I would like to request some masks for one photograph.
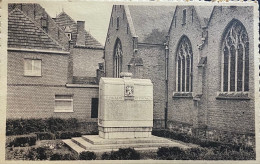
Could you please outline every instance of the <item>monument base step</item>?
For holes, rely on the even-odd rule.
[[[83,151],[84,151],[105,152],[114,150],[115,151],[119,149],[120,148],[135,148],[136,150],[140,149],[141,150],[152,150],[150,149],[157,150],[159,146],[160,147],[178,147],[183,148],[185,149],[190,147],[170,140],[165,138],[153,136],[146,138],[142,138],[122,139],[105,139],[101,138],[97,135],[83,135],[85,136],[64,140],[63,141],[63,142],[76,152],[79,153]]]

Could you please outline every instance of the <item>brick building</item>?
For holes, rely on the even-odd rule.
[[[82,120],[92,121],[96,121],[97,116],[98,92],[98,81],[95,75],[97,72],[101,76],[103,71],[98,69],[98,63],[102,63],[103,59],[103,49],[102,45],[84,30],[84,22],[80,21],[76,24],[72,19],[69,26],[73,31],[68,31],[68,28],[63,29],[62,19],[59,17],[65,13],[60,14],[56,19],[52,19],[39,4],[9,4],[8,27],[8,35],[7,92],[7,118],[45,118],[50,117],[73,118],[78,118]]]
[[[207,6],[203,7],[195,6],[179,6],[173,7],[159,6],[146,6],[114,5],[112,11],[105,47],[105,68],[106,76],[113,77],[118,77],[120,72],[128,71],[133,73],[135,78],[147,78],[151,79],[154,85],[154,128],[165,127],[188,133],[209,137],[213,137],[213,139],[222,140],[233,138],[232,140],[244,140],[236,137],[231,134],[244,134],[237,136],[242,136],[246,134],[246,140],[250,143],[254,137],[255,126],[255,89],[258,87],[254,80],[255,70],[254,56],[255,52],[254,41],[254,27],[253,6]]]

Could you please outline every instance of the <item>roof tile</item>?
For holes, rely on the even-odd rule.
[[[11,47],[19,48],[23,48],[36,49],[34,48],[40,49],[59,50],[63,50],[63,47],[61,46],[39,27],[28,17],[21,11],[17,8],[13,10],[13,11],[9,13],[8,20],[8,46]]]

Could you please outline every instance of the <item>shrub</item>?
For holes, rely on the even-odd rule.
[[[58,139],[69,139],[73,137],[80,137],[83,135],[79,132],[75,132],[65,131],[59,131],[55,133],[55,137]]]
[[[110,154],[106,152],[104,152],[101,157],[102,160],[110,160]]]
[[[68,153],[66,155],[65,153],[62,157],[62,160],[77,160],[77,158],[74,154]]]
[[[37,147],[39,148],[33,148],[29,150],[27,154],[27,158],[30,160],[47,160],[51,153],[51,151],[49,149],[41,147]]]
[[[55,135],[53,133],[47,132],[38,132],[34,133],[37,135],[37,140],[54,140],[55,139]]]
[[[37,136],[34,134],[28,134],[30,135],[25,135],[13,136],[8,139],[7,138],[7,142],[10,142],[6,144],[8,145],[6,146],[10,147],[14,146],[15,147],[21,146],[22,147],[35,145]]]
[[[55,153],[50,156],[50,160],[62,160],[62,154],[58,153]]]
[[[167,160],[185,159],[185,152],[181,149],[178,147],[162,147],[158,149],[157,154],[158,159]]]
[[[70,153],[65,154],[55,153],[50,156],[50,160],[77,160],[77,157],[74,155]]]
[[[139,153],[135,150],[133,148],[129,148],[123,149],[121,148],[117,151],[112,151],[112,152],[108,154],[109,153],[103,153],[101,157],[101,159],[106,160],[139,160],[140,158],[140,153]]]
[[[79,156],[79,160],[95,160],[96,158],[96,154],[94,152],[84,151],[82,152],[81,152]]]

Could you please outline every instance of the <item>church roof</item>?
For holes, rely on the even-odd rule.
[[[68,14],[63,11],[54,19],[57,24],[64,30],[69,27],[72,33],[72,42],[75,43],[77,39],[77,24]],[[104,49],[100,42],[97,41],[90,33],[85,30],[85,47],[94,48]]]
[[[39,49],[58,50],[64,50],[65,48],[58,44],[58,42],[53,39],[40,27],[20,10],[16,8],[8,14],[8,47],[17,48]]]
[[[166,36],[170,26],[173,15],[175,10],[175,6],[149,6],[125,5],[125,7],[129,9],[135,32],[138,37],[138,42],[144,43],[157,44],[161,44],[166,41],[165,40],[165,36]]]
[[[194,6],[195,9],[200,21],[202,27],[207,27],[211,14],[213,10],[214,6]]]

